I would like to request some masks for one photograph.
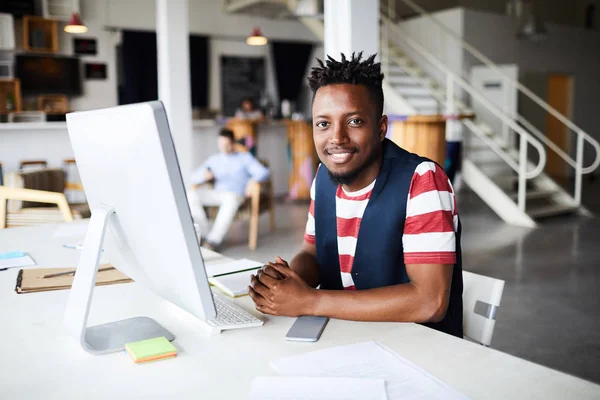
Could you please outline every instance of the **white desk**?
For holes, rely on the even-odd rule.
[[[144,365],[134,365],[125,352],[101,356],[93,356],[86,353],[63,331],[62,318],[69,291],[62,291],[16,295],[14,291],[17,270],[0,272],[0,399],[120,399],[124,398],[233,399],[246,399],[252,379],[257,376],[273,375],[268,362],[279,357],[340,345],[377,339],[466,395],[476,399],[572,399],[600,398],[600,386],[415,324],[365,323],[331,320],[318,343],[293,343],[284,341],[284,336],[294,319],[266,317],[264,327],[222,333],[217,336],[207,336],[190,315],[162,300],[135,283],[95,288],[89,323],[93,324],[140,315],[153,317],[176,335],[175,344],[179,351],[177,358]],[[0,252],[15,250],[28,251],[41,266],[75,266],[80,251],[64,249],[65,239],[51,239],[56,226],[0,230]],[[237,301],[250,310],[254,310],[248,297]]]

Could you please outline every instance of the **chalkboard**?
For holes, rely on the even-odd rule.
[[[265,58],[258,57],[221,56],[221,65],[222,85],[221,89],[222,95],[222,109],[224,116],[233,116],[236,110],[244,98],[249,97],[253,99],[255,104],[258,104],[261,92],[265,90]]]

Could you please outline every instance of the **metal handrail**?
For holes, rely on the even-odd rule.
[[[505,74],[487,57],[477,49],[464,40],[435,17],[411,0],[400,0],[414,11],[429,19],[439,26],[446,34],[454,39],[465,49],[478,60],[491,69],[545,110],[594,147],[596,151],[594,162],[587,167],[577,166],[584,163],[582,158],[579,162],[572,158],[563,151],[556,151],[558,147],[548,144],[548,139],[543,135],[546,140],[542,139],[546,144],[581,174],[586,174],[594,171],[600,164],[600,143],[586,132],[518,81],[512,79]],[[532,126],[524,117],[518,116],[519,122]],[[582,150],[577,149],[578,157],[580,152],[583,158]],[[386,13],[385,7],[382,7],[384,14]],[[389,18],[391,15],[385,15]],[[581,141],[579,139],[578,146]]]
[[[535,169],[525,173],[525,179],[531,179],[537,176],[543,171],[546,161],[546,153],[544,148],[541,143],[537,140],[522,127],[515,122],[513,118],[510,118],[502,111],[462,77],[455,74],[443,63],[436,57],[408,35],[408,33],[386,17],[382,17],[384,23],[395,32],[395,37],[404,41],[432,64],[448,76],[451,76],[453,81],[482,104],[496,115],[516,132],[525,138],[527,143],[531,144],[539,152],[539,159]],[[499,146],[490,144],[493,142],[486,142],[494,152],[502,158],[515,171],[519,172],[519,165],[514,162]]]

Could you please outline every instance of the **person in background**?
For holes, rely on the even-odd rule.
[[[247,97],[242,100],[241,104],[241,108],[237,109],[235,114],[235,118],[240,119],[248,120],[254,122],[263,122],[264,116],[261,110],[255,108],[254,102],[252,99]]]
[[[359,321],[414,322],[462,338],[462,279],[460,238],[461,230],[454,190],[444,170],[433,161],[404,150],[386,138],[388,119],[383,113],[384,104],[381,67],[374,55],[363,61],[360,53],[348,60],[343,54],[340,62],[330,58],[312,70],[309,81],[314,96],[312,106],[314,143],[321,162],[311,189],[311,201],[304,239],[300,252],[289,263],[279,257],[251,277],[250,295],[259,311],[267,314],[289,316],[311,315]]]
[[[188,192],[188,200],[191,212],[195,222],[199,224],[204,247],[215,250],[220,246],[232,222],[239,207],[249,195],[253,184],[266,180],[270,174],[268,169],[249,153],[234,151],[234,136],[232,131],[224,128],[219,132],[218,147],[220,152],[211,156],[198,168],[192,173],[191,182],[192,186]],[[208,234],[208,221],[203,206],[219,206],[219,210],[212,228]],[[214,189],[201,185],[214,180]]]

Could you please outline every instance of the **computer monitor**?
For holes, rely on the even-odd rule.
[[[172,340],[174,336],[150,318],[135,318],[87,328],[87,319],[100,255],[103,248],[111,264],[137,282],[202,320],[212,319],[217,315],[187,200],[186,193],[164,107],[160,101],[149,102],[67,114],[67,124],[70,138],[78,168],[92,214],[65,314],[65,324],[87,351],[99,354],[122,350],[125,343],[164,335]]]

